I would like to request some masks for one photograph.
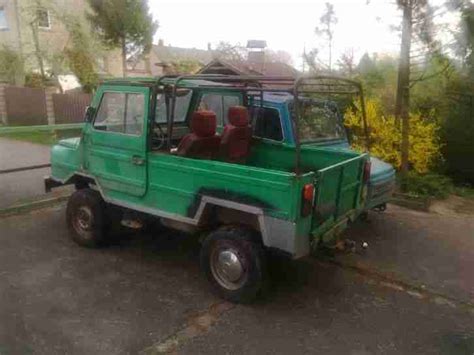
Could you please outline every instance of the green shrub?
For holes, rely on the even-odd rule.
[[[26,74],[25,79],[25,85],[26,87],[35,88],[42,88],[46,87],[46,79],[42,77],[42,75],[38,73],[30,72]]]
[[[443,154],[446,160],[445,165],[446,172],[456,181],[460,183],[469,183],[474,184],[474,163],[473,159],[474,153],[474,108],[473,104],[474,100],[474,91],[470,96],[467,92],[463,95],[457,94],[449,107],[446,111],[442,126]]]
[[[430,197],[440,199],[446,198],[453,190],[453,184],[450,178],[436,173],[418,174],[416,172],[410,171],[404,180],[400,179],[400,183],[404,185],[408,194],[414,197]]]
[[[24,63],[23,59],[20,54],[7,46],[3,45],[0,49],[0,81],[4,81],[10,84],[18,85],[22,85],[24,81]]]

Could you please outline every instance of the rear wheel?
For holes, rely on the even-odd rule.
[[[208,235],[203,244],[201,251],[201,265],[207,277],[217,294],[223,298],[230,301],[240,303],[250,302],[265,291],[268,281],[266,257],[262,244],[257,242],[254,237],[253,232],[244,228],[236,227],[227,227],[216,230]]]
[[[99,193],[90,189],[82,189],[73,193],[70,197],[67,206],[66,215],[67,223],[72,239],[79,245],[87,247],[99,247],[105,240],[106,216],[106,206]]]

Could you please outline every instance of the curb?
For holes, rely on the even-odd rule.
[[[69,194],[65,195],[43,199],[37,200],[22,204],[16,205],[2,209],[0,209],[0,217],[6,217],[20,214],[48,207],[53,206],[61,202],[65,201],[69,198]]]
[[[429,212],[429,208],[433,200],[432,198],[417,198],[411,197],[406,194],[398,193],[394,193],[390,202],[390,203],[407,208],[420,211]]]

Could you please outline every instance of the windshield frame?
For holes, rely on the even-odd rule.
[[[334,115],[334,119],[337,121],[336,126],[340,129],[340,133],[339,137],[316,137],[307,139],[303,139],[301,135],[302,124],[303,120],[304,120],[302,116],[303,112],[300,112],[299,120],[300,120],[298,136],[301,144],[321,143],[332,142],[347,142],[347,132],[344,126],[344,119],[342,114],[338,106],[334,101],[330,100],[304,97],[300,96],[298,102],[300,106],[304,103],[310,102],[317,105],[326,107],[331,110]],[[294,121],[295,110],[294,109],[295,101],[293,97],[288,103],[288,110],[292,121]],[[296,127],[292,124],[293,132],[293,138],[296,142]]]

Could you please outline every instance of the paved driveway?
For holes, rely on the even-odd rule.
[[[452,297],[462,301],[474,303],[474,214],[466,215],[457,214],[445,215],[415,211],[391,205],[385,214],[374,214],[368,223],[358,223],[347,231],[347,237],[354,239],[359,246],[365,239],[369,244],[368,250],[348,255],[339,255],[337,259],[345,263],[352,263],[363,269],[377,270],[398,279],[405,280],[422,288],[426,288]]]
[[[441,286],[440,290],[454,297],[455,301],[441,302],[443,297],[422,297],[406,289],[331,263],[321,263],[311,259],[295,263],[278,260],[272,263],[274,287],[268,298],[250,306],[234,306],[219,300],[210,293],[198,266],[198,245],[184,235],[171,232],[163,232],[158,235],[141,234],[120,236],[115,245],[105,249],[93,250],[80,248],[69,240],[64,222],[64,206],[60,206],[26,214],[0,219],[0,354],[128,354],[170,352],[188,354],[233,353],[263,354],[267,353],[382,354],[474,354],[474,306],[461,301],[464,296]],[[351,237],[356,238],[364,230],[364,237],[373,247],[386,249],[382,262],[370,252],[356,256],[374,268],[405,260],[401,255],[402,239],[410,237],[416,242],[409,247],[413,249],[434,233],[442,235],[454,230],[465,239],[473,238],[471,225],[465,223],[463,229],[458,219],[446,219],[434,226],[432,215],[419,214],[415,218],[404,209],[394,209],[386,216],[375,216],[369,228],[353,229]],[[426,257],[396,270],[416,284],[421,281],[431,285],[434,280],[444,281],[446,275],[459,275],[456,264],[442,258],[443,268],[432,268],[432,275],[423,272],[411,273],[409,269],[423,269],[434,264]],[[442,243],[443,238],[431,238],[429,243],[450,250],[452,242]],[[434,246],[429,249],[430,257],[438,257]],[[399,239],[393,237],[395,225]],[[396,256],[390,255],[390,250],[395,250]]]
[[[22,200],[33,198],[39,196],[44,192],[43,177],[50,174],[50,168],[41,169],[11,173],[4,175],[0,175],[0,209],[8,207]],[[25,142],[4,138],[0,138],[0,170],[10,169],[34,165],[49,164],[49,158],[50,147],[45,145],[36,144]]]

